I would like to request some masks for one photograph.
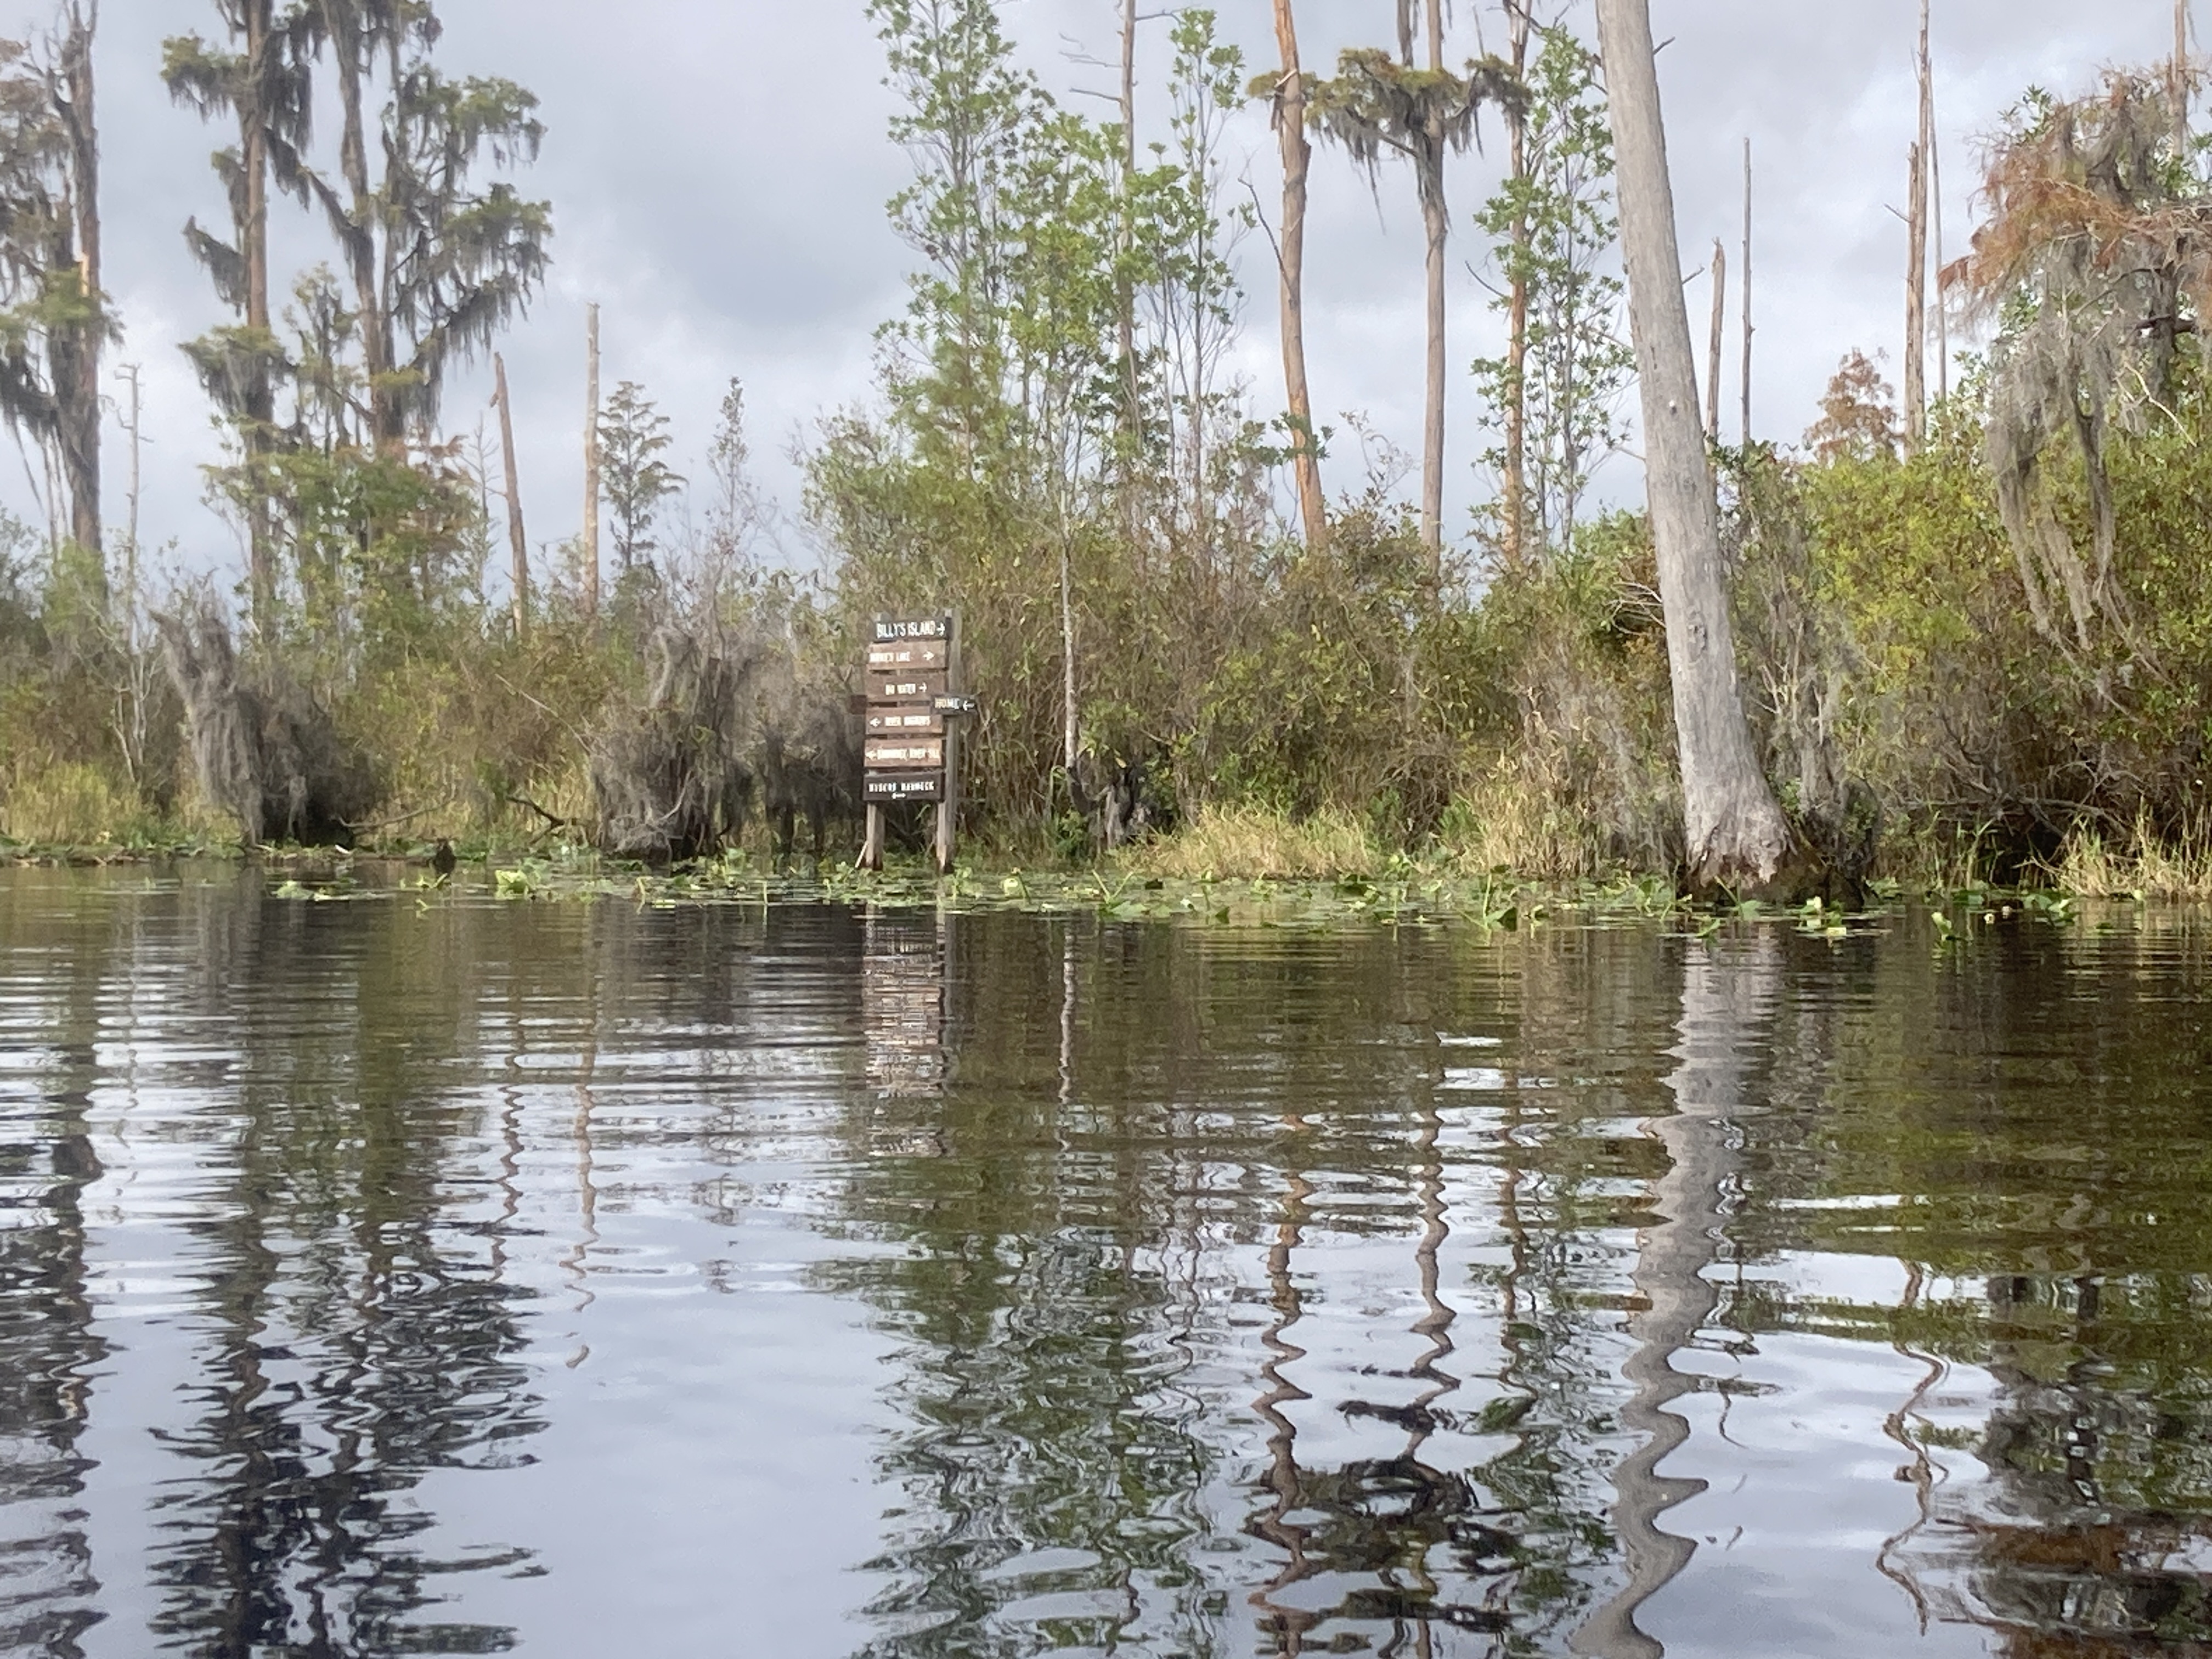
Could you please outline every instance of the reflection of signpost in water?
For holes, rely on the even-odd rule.
[[[951,951],[945,917],[915,921],[872,913],[866,921],[862,988],[869,1083],[887,1096],[897,1097],[932,1095],[944,1082],[946,987]]]
[[[959,621],[957,616],[876,619],[866,663],[866,835],[861,867],[880,870],[884,854],[886,807],[928,802],[935,805],[934,854],[939,874],[951,872],[957,848],[959,719],[974,712],[975,702],[962,692]]]

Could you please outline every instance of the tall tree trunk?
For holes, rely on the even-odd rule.
[[[100,369],[107,318],[103,285],[98,125],[93,52],[98,24],[97,0],[88,13],[73,0],[64,13],[66,26],[58,71],[51,82],[53,102],[69,141],[69,172],[77,278],[86,311],[81,320],[53,331],[51,367],[58,407],[59,449],[70,501],[72,538],[82,549],[98,556],[102,549]]]
[[[1708,392],[1706,403],[1706,434],[1709,444],[1717,446],[1720,439],[1723,381],[1723,360],[1726,344],[1727,258],[1723,242],[1716,238],[1711,276],[1713,292],[1708,368]]]
[[[1793,839],[1753,748],[1739,690],[1733,630],[1724,580],[1714,483],[1697,412],[1697,387],[1648,0],[1598,0],[1597,15],[1619,167],[1620,222],[1644,417],[1649,503],[1665,619],[1684,798],[1687,875],[1696,889],[1771,894],[1792,876]]]
[[[1135,64],[1138,0],[1123,0],[1120,100],[1122,140],[1118,249],[1124,266],[1117,274],[1117,344],[1122,379],[1123,499],[1125,532],[1141,576],[1144,565],[1143,528],[1136,483],[1143,472],[1140,452],[1142,428],[1141,390],[1136,344],[1135,285],[1126,265],[1133,251],[1133,193],[1139,156],[1135,125]]]
[[[1924,444],[1927,432],[1926,320],[1926,282],[1928,190],[1924,151],[1917,142],[1909,151],[1908,210],[1908,265],[1905,297],[1905,447],[1908,454],[1917,454]]]
[[[1928,185],[1933,243],[1934,290],[1936,339],[1935,398],[1939,405],[1948,399],[1949,345],[1947,308],[1942,290],[1945,257],[1940,155],[1933,77],[1929,0],[1922,0],[1919,53],[1920,139]]]
[[[2172,89],[2173,147],[2177,158],[2187,155],[2191,125],[2191,72],[2189,58],[2190,0],[2174,0],[2174,51],[2172,76]]]
[[[599,427],[600,396],[600,307],[594,303],[588,307],[587,339],[587,412],[585,434],[585,498],[580,551],[583,567],[583,603],[586,619],[597,619],[601,597],[600,502],[602,486]]]
[[[1396,0],[1396,15],[1401,60],[1408,69],[1414,64],[1414,33],[1419,0]]]
[[[1741,294],[1741,442],[1747,450],[1753,441],[1754,322],[1753,314],[1753,142],[1747,137],[1744,148],[1744,205]]]
[[[404,398],[395,379],[393,329],[380,276],[374,192],[370,176],[364,94],[371,67],[358,0],[322,0],[321,10],[333,45],[342,111],[340,165],[350,201],[341,240],[355,294],[370,405],[370,437],[376,453],[385,459],[404,459],[405,445]]]
[[[1306,94],[1300,62],[1291,0],[1273,0],[1274,22],[1283,65],[1273,112],[1285,173],[1283,222],[1280,237],[1280,319],[1287,400],[1295,451],[1294,471],[1307,546],[1317,551],[1327,539],[1326,505],[1318,462],[1318,434],[1313,416],[1304,335],[1303,275],[1311,145],[1306,131]]]
[[[1506,403],[1503,411],[1504,459],[1503,485],[1504,549],[1510,563],[1524,562],[1528,514],[1528,495],[1526,374],[1528,349],[1530,292],[1526,267],[1531,233],[1524,204],[1517,202],[1509,235],[1515,264],[1509,282]],[[1528,179],[1530,163],[1527,111],[1516,101],[1504,111],[1509,144],[1509,177],[1518,185]],[[1532,31],[1529,0],[1507,0],[1510,54],[1516,81],[1525,78]]]
[[[502,356],[495,352],[495,399],[500,413],[506,497],[512,560],[513,616],[518,641],[526,636],[528,631],[529,585],[526,535],[524,520],[509,389]]]
[[[1424,205],[1428,241],[1427,266],[1428,384],[1425,447],[1423,522],[1434,578],[1441,583],[1445,441],[1445,407],[1449,385],[1446,250],[1449,224],[1444,187],[1444,148],[1440,137],[1433,142],[1432,187]],[[1429,68],[1432,74],[1443,73],[1443,0],[1427,0]]]
[[[241,126],[245,217],[240,226],[241,254],[246,270],[249,364],[244,396],[242,444],[248,473],[249,585],[255,626],[264,635],[274,626],[276,586],[273,518],[265,467],[274,431],[273,337],[268,239],[269,154],[265,95],[270,72],[270,54],[277,49],[271,0],[245,0],[246,69],[238,111]]]
[[[1438,144],[1418,163],[1426,171],[1428,184],[1422,192],[1427,240],[1427,356],[1421,534],[1431,559],[1432,576],[1441,580],[1448,372],[1446,251],[1449,218],[1443,192],[1442,145]]]

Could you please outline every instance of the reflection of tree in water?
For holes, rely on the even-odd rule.
[[[1777,1080],[1801,1109],[1763,1127],[1757,1182],[1808,1207],[1758,1215],[1765,1249],[1889,1256],[1906,1265],[1907,1291],[1894,1309],[1756,1292],[1735,1310],[1747,1325],[1890,1340],[1917,1373],[1889,1427],[1905,1451],[1899,1479],[1917,1488],[1919,1519],[1887,1543],[1877,1561],[1923,1619],[1984,1627],[2007,1659],[2108,1659],[2212,1649],[2212,1393],[2203,1340],[2212,1253],[2212,1145],[2202,1115],[2205,1036],[2172,1010],[2201,999],[2207,947],[2186,916],[2169,933],[2152,911],[2130,931],[2020,930],[1968,951],[1889,951],[1871,961],[1850,999],[1816,999],[1830,1027],[1819,1059]]]
[[[868,1072],[890,1086],[860,1088],[849,1129],[866,1170],[845,1196],[846,1221],[908,1246],[901,1257],[844,1263],[829,1277],[870,1301],[905,1342],[895,1397],[908,1425],[883,1449],[878,1467],[902,1498],[875,1570],[893,1580],[869,1610],[880,1633],[866,1651],[874,1656],[1014,1655],[1082,1649],[1211,1653],[1204,1587],[1186,1549],[1202,1528],[1194,1505],[1210,1456],[1195,1429],[1205,1406],[1183,1389],[1200,1293],[1191,1249],[1194,1170],[1107,1106],[1060,1104],[1060,1069],[1076,1064],[1075,957],[1043,932],[959,917],[929,921],[904,958],[957,963],[944,1021],[945,1069],[964,1079],[957,1090],[919,1088],[915,1032],[877,1020],[881,985],[869,985],[869,1033],[900,1046]],[[993,1030],[1051,1039],[968,1051],[959,1041],[975,1001],[989,1009]],[[896,950],[887,922],[869,934],[878,956]],[[923,994],[903,971],[896,988],[901,1007]]]
[[[1697,1379],[1676,1369],[1675,1358],[1695,1342],[1718,1304],[1718,1288],[1704,1276],[1726,1248],[1725,1230],[1743,1162],[1741,1133],[1734,1121],[1751,1101],[1749,1083],[1780,987],[1782,960],[1778,939],[1764,932],[1749,943],[1694,947],[1684,974],[1677,1069],[1668,1080],[1676,1097],[1677,1114],[1654,1122],[1651,1132],[1665,1146],[1670,1165],[1652,1195],[1662,1220],[1642,1235],[1634,1282],[1644,1305],[1629,1323],[1637,1348],[1622,1373],[1635,1392],[1621,1419],[1643,1442],[1616,1469],[1614,1522],[1626,1559],[1628,1585],[1591,1617],[1574,1638],[1574,1650],[1612,1659],[1661,1659],[1665,1648],[1637,1625],[1638,1610],[1686,1566],[1696,1552],[1695,1541],[1664,1530],[1665,1513],[1704,1491],[1705,1482],[1663,1475],[1661,1466],[1690,1437],[1689,1424],[1669,1407],[1698,1387]]]
[[[52,1659],[76,1659],[99,1586],[76,1499],[86,1467],[77,1450],[90,1376],[105,1350],[88,1328],[82,1191],[100,1173],[85,1122],[98,1066],[101,992],[116,941],[106,907],[64,905],[62,916],[10,913],[41,911],[39,889],[21,881],[4,890],[14,902],[0,908],[0,963],[20,944],[36,975],[26,996],[7,994],[0,1022],[0,1048],[35,1060],[0,1082],[0,1650]]]
[[[473,1125],[471,1109],[439,1097],[437,1068],[470,1047],[476,988],[461,976],[474,955],[398,914],[345,919],[343,938],[322,936],[325,912],[247,901],[200,908],[208,1009],[237,1018],[233,1187],[218,1218],[200,1227],[213,1257],[210,1354],[200,1422],[170,1444],[196,1471],[171,1482],[159,1505],[169,1546],[157,1575],[167,1595],[156,1632],[209,1655],[495,1651],[513,1644],[513,1633],[495,1627],[419,1622],[414,1616],[447,1595],[439,1582],[456,1571],[516,1570],[520,1554],[489,1550],[454,1562],[426,1559],[419,1544],[437,1522],[413,1498],[422,1477],[441,1469],[501,1467],[520,1460],[520,1439],[538,1429],[513,1290],[501,1284],[482,1242],[447,1212],[450,1149]],[[469,912],[443,913],[435,927],[469,927]]]
[[[1999,1633],[2008,1659],[2087,1658],[2199,1650],[2212,1643],[2212,1401],[2196,1343],[2177,1352],[2160,1340],[2164,1331],[2200,1325],[2205,1311],[2186,1291],[2176,1300],[2154,1279],[2109,1286],[2100,1278],[2003,1277],[1985,1282],[1985,1310],[1977,1310],[1981,1360],[2001,1393],[1972,1449],[1988,1479],[1942,1488],[1911,1558],[1916,1583],[1939,1618],[1986,1626]]]

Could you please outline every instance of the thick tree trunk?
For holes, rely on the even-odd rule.
[[[1648,0],[1598,0],[1597,13],[1619,167],[1621,237],[1629,280],[1632,325],[1641,385],[1649,502],[1665,618],[1684,796],[1686,871],[1694,889],[1771,894],[1796,876],[1793,837],[1758,761],[1741,699],[1712,476],[1698,415],[1698,397]]]
[[[1291,0],[1273,0],[1276,31],[1282,59],[1282,76],[1276,97],[1275,120],[1285,173],[1283,222],[1280,237],[1281,328],[1287,400],[1295,449],[1294,471],[1307,546],[1314,550],[1323,547],[1327,536],[1326,505],[1317,455],[1318,436],[1313,416],[1304,335],[1303,272],[1311,146],[1306,130],[1306,96]]]
[[[1528,359],[1530,295],[1526,266],[1530,232],[1525,210],[1517,210],[1509,233],[1515,264],[1509,285],[1506,405],[1504,410],[1503,545],[1509,563],[1522,563],[1527,557],[1528,498],[1526,374]],[[1509,177],[1516,183],[1527,179],[1530,161],[1526,110],[1516,102],[1505,110],[1509,143]],[[1508,0],[1509,48],[1516,80],[1525,77],[1532,27],[1528,0]]]

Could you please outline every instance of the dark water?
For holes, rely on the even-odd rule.
[[[2212,1653],[2212,1093],[2203,1082],[2212,921],[2130,911],[2074,929],[2004,923],[1948,950],[1916,921],[1837,944],[1770,925],[1696,943],[1657,930],[1305,933],[805,908],[673,910],[406,896],[311,905],[221,869],[160,877],[0,872],[0,1650],[37,1655],[1125,1655],[2086,1656]]]

